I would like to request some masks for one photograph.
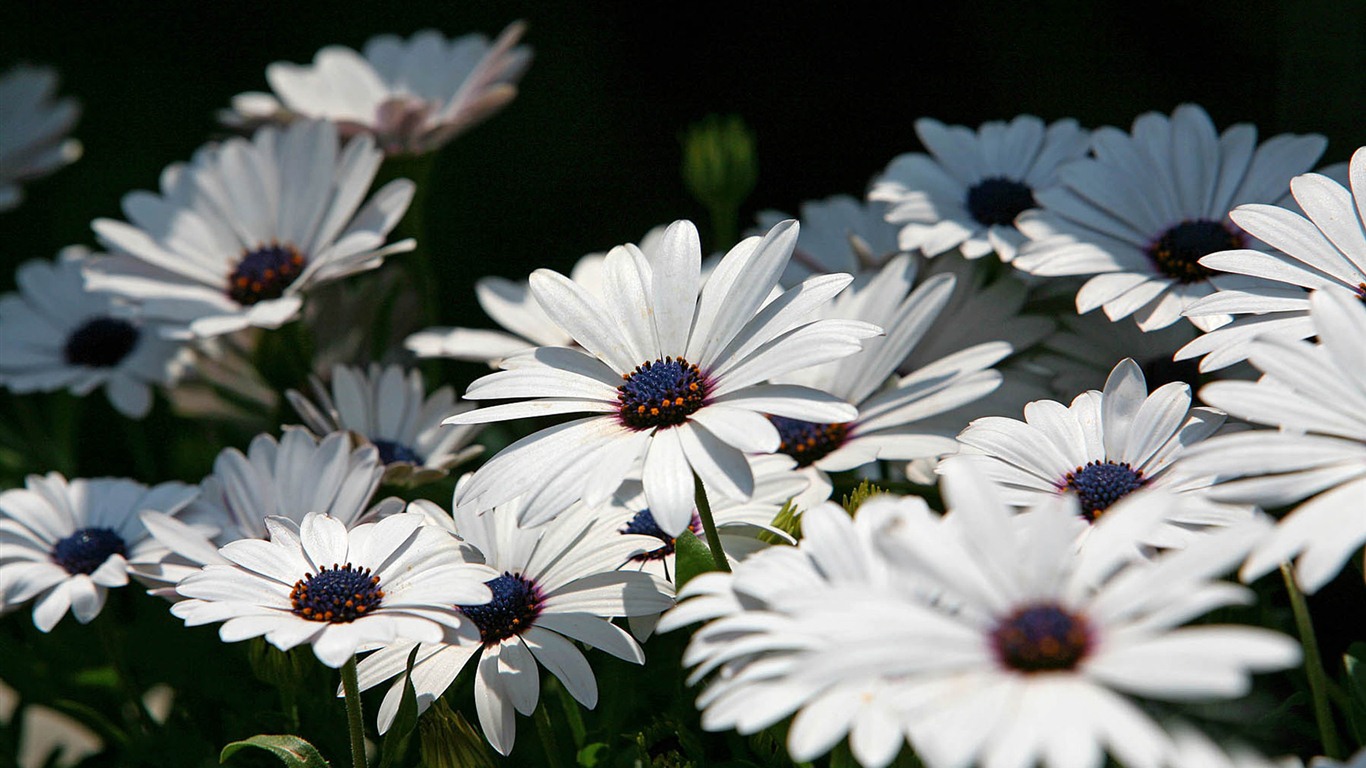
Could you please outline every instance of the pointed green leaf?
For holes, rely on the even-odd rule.
[[[401,701],[393,723],[384,738],[382,755],[378,768],[388,768],[400,764],[408,751],[418,720],[418,710],[415,692],[411,679],[412,670],[420,646],[415,645],[407,660]]]
[[[1366,742],[1366,643],[1354,642],[1343,657],[1346,671],[1346,684],[1349,695],[1348,720],[1358,743]]]
[[[225,746],[220,754],[220,763],[226,762],[233,754],[247,747],[254,747],[265,750],[277,757],[289,768],[329,768],[329,764],[311,744],[298,736],[260,734],[247,739],[231,743]]]
[[[676,539],[675,545],[676,559],[676,567],[675,584],[676,588],[681,589],[687,581],[701,573],[716,570],[715,562],[709,548],[689,530],[684,530]]]

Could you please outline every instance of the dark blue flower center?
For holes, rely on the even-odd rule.
[[[480,632],[481,639],[485,646],[491,646],[525,631],[532,626],[542,609],[542,595],[534,582],[520,575],[505,572],[494,579],[484,583],[492,590],[492,601],[481,605],[461,605],[455,606],[475,623]]]
[[[1194,390],[1199,389],[1200,379],[1198,361],[1191,359],[1177,361],[1172,359],[1169,355],[1158,355],[1142,362],[1141,366],[1145,381],[1152,391],[1168,383],[1181,382],[1186,383]]]
[[[634,534],[652,536],[664,543],[661,547],[632,556],[631,560],[635,562],[644,562],[664,559],[675,552],[676,538],[665,533],[659,526],[651,511],[647,508],[638,511],[628,523],[620,530],[620,534]],[[702,530],[700,518],[695,510],[688,528],[695,534]]]
[[[770,415],[769,419],[778,430],[781,442],[778,450],[796,460],[798,467],[804,467],[812,464],[838,449],[848,437],[848,423],[817,423]]]
[[[1220,222],[1206,219],[1184,221],[1163,233],[1147,250],[1147,254],[1159,272],[1182,283],[1205,281],[1213,272],[1199,263],[1199,259],[1212,253],[1243,248],[1246,244],[1243,235]]]
[[[411,449],[401,443],[385,440],[372,440],[377,450],[382,463],[389,464],[400,462],[422,465],[422,459]]]
[[[70,574],[90,574],[98,568],[112,555],[126,556],[126,543],[113,529],[102,527],[83,528],[60,540],[54,545],[51,556],[53,561],[64,568]]]
[[[108,317],[97,317],[86,322],[70,334],[63,349],[65,360],[70,364],[98,368],[112,367],[120,363],[136,346],[140,333],[137,327],[125,320]]]
[[[259,302],[281,297],[286,289],[303,271],[306,259],[293,245],[272,243],[245,254],[230,277],[227,292],[229,297],[242,306],[249,306]]]
[[[984,226],[1000,225],[1011,226],[1019,214],[1037,206],[1030,187],[1021,182],[1003,177],[992,177],[982,180],[967,191],[966,206],[969,212],[976,221]]]
[[[621,420],[630,428],[641,430],[657,427],[670,427],[685,423],[688,417],[703,406],[710,390],[708,381],[695,364],[690,364],[683,358],[666,357],[661,360],[643,363],[624,376],[624,383],[617,387]]]
[[[357,568],[347,563],[340,566],[334,564],[330,570],[324,565],[316,575],[309,574],[295,583],[290,596],[293,612],[306,620],[335,623],[349,623],[373,611],[380,606],[385,593],[380,588],[379,576],[372,576],[370,568]]]
[[[1141,472],[1132,468],[1127,462],[1091,461],[1064,476],[1062,485],[1064,489],[1076,492],[1079,498],[1083,515],[1090,521],[1094,521],[1114,503],[1147,482]]]
[[[1084,658],[1091,644],[1091,634],[1084,618],[1070,613],[1055,604],[1040,604],[1021,608],[1002,620],[992,634],[992,640],[1002,663],[1009,668],[1026,673],[1071,670]]]

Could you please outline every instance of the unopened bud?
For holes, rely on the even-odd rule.
[[[453,709],[442,699],[438,699],[419,721],[419,731],[422,765],[426,768],[495,768],[495,763],[481,734],[458,712]]]

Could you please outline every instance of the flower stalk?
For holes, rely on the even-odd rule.
[[[1324,754],[1336,761],[1344,756],[1329,702],[1328,680],[1319,651],[1315,632],[1304,594],[1299,588],[1292,568],[1289,563],[1281,563],[1280,570],[1286,586],[1304,654],[1304,664],[1312,695],[1314,710]]]
[[[721,571],[728,572],[732,570],[725,554],[722,548],[717,529],[701,478],[694,473],[695,487],[695,503],[716,568]]]
[[[344,691],[353,768],[367,768],[362,707],[359,690],[356,659],[354,655],[341,667],[342,686]]]

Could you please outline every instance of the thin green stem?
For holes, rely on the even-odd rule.
[[[1292,568],[1289,563],[1281,563],[1280,570],[1288,591],[1291,605],[1304,654],[1304,664],[1312,695],[1315,715],[1325,756],[1335,760],[1342,759],[1343,753],[1330,705],[1328,690],[1328,679],[1323,666],[1312,621],[1304,595],[1299,588]]]
[[[111,614],[103,619],[95,622],[102,646],[113,670],[122,694],[127,699],[128,707],[132,711],[137,726],[144,734],[151,733],[154,729],[154,721],[147,710],[139,692],[139,688],[125,664],[121,639],[114,624],[115,620],[111,612],[105,612]]]
[[[695,502],[698,514],[703,526],[708,546],[711,550],[716,568],[721,571],[730,572],[731,568],[722,547],[703,484],[699,476],[694,473],[695,485]]]
[[[342,687],[344,691],[353,768],[367,768],[362,707],[360,698],[357,674],[357,664],[354,654],[341,668]]]
[[[553,725],[550,720],[547,707],[543,701],[540,706],[536,708],[535,717],[537,732],[546,755],[548,764],[553,768],[562,768],[563,764],[553,729]]]

